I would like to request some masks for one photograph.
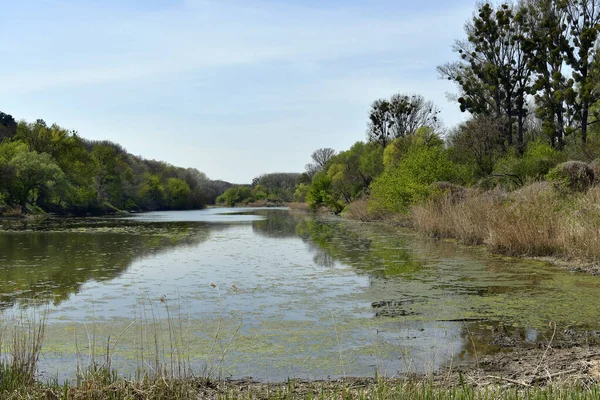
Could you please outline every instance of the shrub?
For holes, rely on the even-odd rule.
[[[399,213],[406,213],[410,205],[427,198],[432,192],[431,183],[439,181],[453,180],[457,174],[457,168],[449,159],[444,148],[440,147],[428,147],[424,145],[415,145],[410,148],[396,166],[386,171],[371,184],[371,197],[368,210],[372,213],[386,212]]]
[[[225,191],[221,196],[217,197],[217,203],[221,204],[225,204],[232,207],[239,203],[246,204],[254,201],[252,190],[250,187],[244,186],[233,186]]]
[[[493,176],[487,178],[482,182],[484,187],[496,186],[493,183],[510,190],[520,187],[527,181],[534,181],[542,179],[550,170],[564,159],[564,155],[559,152],[546,143],[539,141],[534,141],[529,143],[525,152],[521,157],[514,148],[497,163]]]
[[[303,183],[299,183],[296,187],[296,189],[294,195],[294,202],[297,202],[302,203],[306,201],[306,198],[308,193],[310,189],[310,185],[305,184]]]
[[[463,187],[449,182],[443,181],[439,181],[431,184],[430,187],[432,191],[432,194],[439,193],[440,197],[447,197],[454,203],[464,200],[465,196],[467,190]]]
[[[548,179],[552,181],[557,189],[562,191],[579,192],[583,192],[589,189],[593,184],[595,180],[595,176],[594,171],[590,165],[580,161],[569,161],[559,165],[548,174]]]
[[[330,177],[323,172],[319,172],[314,176],[312,184],[306,196],[306,200],[311,210],[316,211],[321,206],[327,206],[330,210],[336,214],[339,214],[344,208],[344,204],[334,197],[332,193],[332,181]]]
[[[374,219],[369,215],[367,207],[368,203],[366,199],[359,199],[349,204],[344,208],[343,213],[344,217],[354,220],[364,221],[368,221]]]

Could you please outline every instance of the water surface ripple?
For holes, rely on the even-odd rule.
[[[475,355],[503,351],[517,343],[526,346],[546,342],[552,333],[548,323],[555,322],[559,332],[597,332],[600,316],[597,300],[600,278],[571,273],[544,263],[491,256],[483,250],[427,239],[402,230],[292,212],[286,209],[211,209],[199,211],[145,213],[124,218],[56,219],[19,224],[4,222],[0,234],[0,303],[4,325],[42,314],[47,315],[48,324],[41,370],[49,376],[73,377],[77,363],[101,362],[109,342],[111,364],[124,374],[133,374],[137,368],[153,369],[157,358],[166,365],[188,362],[197,371],[235,378],[249,377],[276,382],[291,377],[315,379],[342,376],[372,376],[375,372],[389,376],[409,372],[426,372],[469,359]]]

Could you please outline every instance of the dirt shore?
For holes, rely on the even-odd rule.
[[[591,385],[600,383],[600,346],[579,346],[568,348],[555,348],[549,346],[545,348],[533,349],[523,349],[484,357],[478,360],[475,365],[463,365],[431,375],[417,375],[371,378],[350,378],[316,381],[292,380],[282,383],[274,383],[257,382],[252,380],[208,381],[199,387],[202,398],[215,398],[230,393],[252,394],[252,398],[268,398],[276,394],[286,393],[286,398],[305,398],[313,394],[336,392],[343,388],[344,393],[351,398],[353,393],[376,391],[378,386],[385,384],[388,390],[408,384],[425,384],[435,388],[446,389],[458,386],[462,382],[476,390],[488,387],[501,390],[513,387],[524,389],[552,385],[560,388],[569,385]]]

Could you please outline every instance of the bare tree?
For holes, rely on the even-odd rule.
[[[321,148],[316,150],[312,153],[311,157],[316,164],[323,170],[326,166],[329,161],[335,154],[335,150],[330,148]]]
[[[305,165],[305,169],[307,174],[311,177],[317,173],[326,169],[326,167],[331,158],[335,155],[335,150],[330,148],[321,148],[314,151],[311,155],[313,162]]]

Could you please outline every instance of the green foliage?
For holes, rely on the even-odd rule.
[[[396,165],[387,170],[371,184],[371,195],[369,203],[369,210],[374,213],[385,212],[406,213],[410,205],[426,198],[432,193],[431,183],[438,181],[453,181],[459,174],[457,166],[449,159],[448,152],[440,145],[429,145],[422,143],[416,143],[410,146],[404,155]]]
[[[168,201],[167,202],[171,208],[178,209],[186,209],[190,208],[190,198],[191,190],[188,184],[184,180],[177,178],[169,178],[166,182],[165,190]]]
[[[306,200],[307,195],[310,189],[310,185],[308,185],[304,183],[299,183],[296,187],[296,189],[294,195],[294,201],[297,202],[305,202]]]
[[[277,203],[293,201],[296,186],[299,182],[302,174],[296,173],[270,173],[261,175],[253,179],[252,185],[255,189],[253,195],[254,199],[259,200],[265,199]]]
[[[225,190],[219,182],[212,183],[206,176],[197,170],[178,168],[165,163],[143,159],[127,153],[121,146],[108,141],[90,142],[79,137],[76,132],[67,131],[55,124],[49,126],[41,119],[32,124],[22,121],[17,124],[9,115],[0,113],[0,189],[0,197],[5,206],[13,210],[39,210],[48,212],[81,214],[114,212],[120,209],[133,210],[178,209],[201,208]]]
[[[528,144],[527,149],[522,156],[515,151],[510,152],[498,162],[495,171],[496,178],[500,178],[500,182],[505,188],[512,189],[521,186],[527,181],[543,179],[549,170],[564,160],[564,154],[553,148],[547,143],[538,140]]]
[[[374,143],[356,142],[349,150],[342,152],[331,158],[327,174],[331,181],[330,194],[334,199],[342,199],[345,203],[349,203],[353,200],[359,198],[368,192],[369,185],[373,180],[383,172],[383,148]]]
[[[253,196],[253,191],[251,187],[245,186],[233,186],[225,191],[222,195],[217,198],[217,203],[226,205],[232,207],[244,203],[246,204],[255,200]]]
[[[314,176],[312,184],[306,196],[306,200],[312,210],[316,210],[321,206],[329,207],[334,213],[339,214],[343,209],[343,205],[332,193],[332,180],[325,172],[319,172]]]
[[[438,134],[431,128],[427,126],[423,126],[416,130],[416,132],[412,135],[398,138],[391,142],[390,145],[385,148],[383,155],[383,165],[386,170],[396,167],[402,158],[408,151],[410,147],[414,145],[435,146],[441,147],[445,144]]]
[[[64,174],[49,154],[29,151],[24,143],[14,142],[3,142],[0,146],[0,175],[2,179],[0,183],[0,192],[7,203],[13,207],[18,206],[24,209],[29,204],[38,206],[52,201],[52,189],[64,180]]]
[[[140,199],[140,204],[144,209],[153,210],[159,209],[161,204],[163,204],[165,200],[165,190],[158,176],[150,173],[144,173],[143,181],[138,190],[138,195]]]

